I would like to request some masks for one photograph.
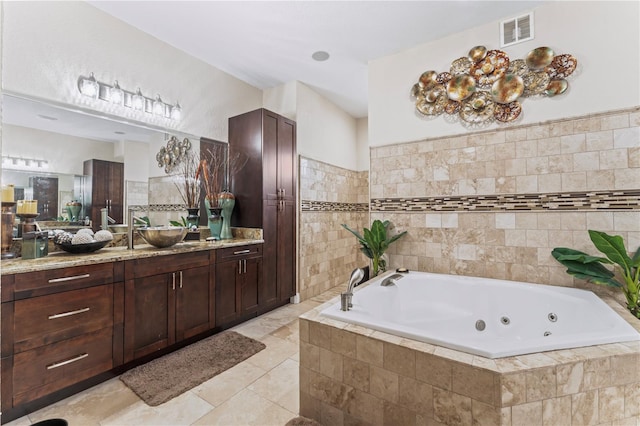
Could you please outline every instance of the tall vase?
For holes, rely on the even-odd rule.
[[[219,194],[219,205],[222,209],[222,213],[223,221],[220,236],[221,239],[232,239],[233,237],[231,229],[231,218],[234,206],[235,206],[235,196],[230,192],[226,191]]]
[[[190,231],[194,226],[198,229],[199,224],[199,208],[197,207],[195,208],[187,208],[188,214],[186,218],[187,226]]]
[[[210,214],[208,221],[208,225],[210,230],[211,236],[216,240],[220,240],[220,235],[223,223],[223,218],[221,214],[223,208],[217,207],[209,208]]]

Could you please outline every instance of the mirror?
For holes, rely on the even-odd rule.
[[[197,145],[198,137],[135,123],[66,105],[55,104],[15,94],[2,93],[2,159],[2,184],[15,184],[15,199],[38,199],[38,221],[81,219],[92,214],[84,209],[91,204],[91,185],[87,185],[85,161],[95,159],[124,164],[124,187],[110,203],[125,211],[128,205],[149,205],[148,191],[150,178],[167,179],[166,175],[155,159],[156,153],[170,135],[191,139]],[[66,207],[72,201],[78,201],[83,206],[76,219]],[[127,217],[121,211],[117,217]]]

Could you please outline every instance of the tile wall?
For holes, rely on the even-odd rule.
[[[367,224],[369,214],[368,171],[359,172],[345,169],[300,156],[299,163],[301,213],[299,217],[299,271],[298,290],[303,301],[317,295],[336,285],[347,284],[349,275],[354,268],[368,265],[368,259],[360,253],[356,239],[340,226],[344,223],[360,231]]]
[[[466,135],[371,148],[371,219],[389,219],[398,230],[408,230],[408,235],[390,247],[390,266],[403,266],[424,271],[469,275],[567,286],[578,285],[549,254],[554,247],[565,246],[596,254],[586,230],[595,229],[622,236],[633,251],[640,245],[640,108],[489,131],[481,131]]]

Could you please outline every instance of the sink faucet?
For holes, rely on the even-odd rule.
[[[360,282],[364,276],[364,271],[360,268],[356,268],[352,273],[349,280],[347,292],[341,294],[341,310],[347,311],[353,306],[352,303],[353,292],[356,284]]]
[[[116,221],[108,215],[108,209],[106,208],[102,208],[101,211],[101,229],[104,230],[108,230],[108,224],[111,223],[111,224],[116,223]]]
[[[134,222],[139,222],[147,225],[146,221],[134,215],[134,209],[130,208],[129,207],[128,214],[127,226],[128,248],[130,250],[134,249]]]

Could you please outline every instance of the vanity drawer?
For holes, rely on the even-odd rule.
[[[31,350],[15,355],[13,369],[13,406],[26,402],[34,400],[58,390],[112,369],[112,343],[113,337],[111,328],[106,328],[101,330],[49,345]]]
[[[251,245],[239,246],[223,248],[218,250],[216,254],[216,259],[217,263],[230,260],[241,258],[245,258],[258,256],[262,256],[262,252],[263,244],[253,244]]]
[[[104,285],[20,300],[14,302],[14,353],[20,352],[64,340],[113,325],[113,284]]]
[[[55,269],[19,274],[15,274],[15,300],[22,299],[49,294],[104,284],[109,284],[113,282],[113,273],[114,269],[113,263],[96,264]]]
[[[138,259],[126,262],[125,267],[125,275],[126,279],[139,278],[167,273],[171,273],[182,270],[209,265],[209,250],[200,251],[181,254],[158,256],[148,258]]]

